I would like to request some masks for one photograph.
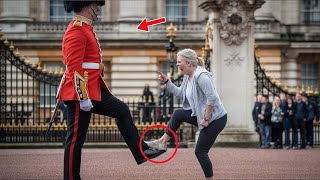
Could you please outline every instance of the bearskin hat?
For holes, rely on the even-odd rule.
[[[77,13],[78,12],[80,12],[83,8],[84,7],[90,5],[92,3],[97,3],[99,7],[100,6],[106,5],[105,4],[105,0],[64,0],[64,5],[65,11],[69,13],[73,11]]]

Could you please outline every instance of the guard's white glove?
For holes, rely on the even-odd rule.
[[[84,111],[90,111],[93,107],[92,103],[90,99],[85,99],[87,100],[81,100],[80,103],[80,108]]]

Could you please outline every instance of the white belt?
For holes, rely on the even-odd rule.
[[[101,65],[103,67],[101,63],[93,63],[89,62],[85,62],[82,64],[82,68],[85,69],[98,69],[96,70],[101,69]]]

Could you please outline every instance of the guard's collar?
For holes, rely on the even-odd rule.
[[[77,14],[74,18],[74,20],[78,20],[83,22],[89,25],[93,24],[92,23],[92,20],[89,19],[85,17],[78,15]]]

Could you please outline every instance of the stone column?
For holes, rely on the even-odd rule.
[[[36,20],[34,21],[42,21],[46,22],[50,21],[49,13],[48,13],[50,10],[50,0],[42,0],[40,1],[36,0],[31,1],[33,2],[33,8],[38,10],[36,12],[36,13],[32,15]]]
[[[198,10],[196,3],[198,2],[196,1],[189,1],[188,4],[188,20],[190,21],[194,21],[198,20],[196,19],[197,15],[197,8]]]
[[[254,20],[254,11],[264,3],[264,0],[210,0],[200,5],[200,7],[209,13],[208,25],[212,30],[210,41],[211,46],[213,49],[213,55],[211,61],[211,72],[213,72],[214,82],[224,105],[228,113],[228,122],[226,127],[222,133],[218,137],[218,142],[228,143],[254,143],[258,142],[258,135],[254,131],[254,125],[251,114],[253,106],[254,86],[254,29],[255,25]]]
[[[111,0],[107,0],[106,2],[105,0],[105,6],[103,6],[103,21],[111,21],[112,11],[112,4]]]
[[[295,87],[298,85],[299,75],[299,66],[297,62],[297,61],[299,54],[297,51],[293,50],[287,50],[283,52],[282,64],[281,67],[282,67],[281,72],[281,79],[283,79],[286,84],[291,87],[291,86]]]
[[[165,9],[166,11],[165,5],[166,7],[165,2],[165,0],[156,0],[156,2],[157,12],[156,17],[161,17],[166,16],[166,12]]]
[[[257,20],[274,21],[275,19],[273,14],[273,10],[272,3],[275,3],[269,0],[267,0],[263,6],[259,9],[256,10],[254,14],[255,14],[255,19]]]
[[[0,26],[2,29],[4,34],[12,40],[26,38],[27,26],[27,22],[29,21],[33,21],[32,14],[31,16],[30,9],[30,0],[23,1],[19,0],[3,0],[1,1],[0,2]]]

